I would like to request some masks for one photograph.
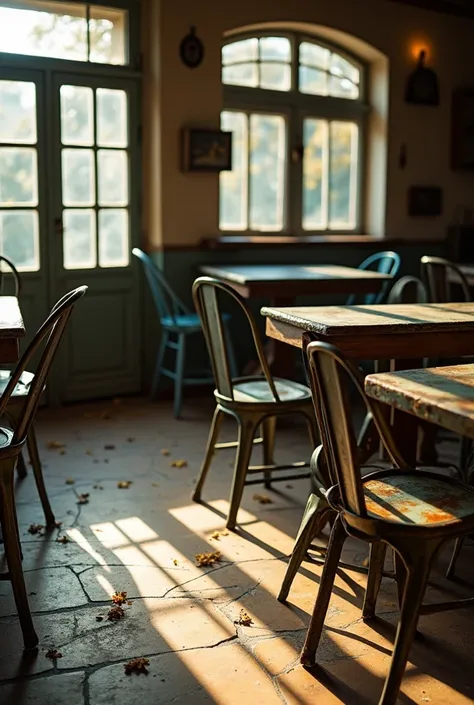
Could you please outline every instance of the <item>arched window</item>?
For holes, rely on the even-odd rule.
[[[233,38],[222,47],[222,80],[224,92],[224,109],[221,115],[221,128],[233,132],[233,169],[220,176],[220,229],[224,231],[277,232],[295,233],[356,231],[360,230],[360,207],[364,118],[367,108],[364,102],[364,69],[361,63],[341,50],[316,39],[298,34],[276,34]]]

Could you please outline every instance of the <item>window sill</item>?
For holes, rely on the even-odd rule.
[[[440,241],[431,239],[418,240],[395,238],[380,238],[368,235],[358,234],[335,234],[333,235],[314,235],[302,236],[280,235],[222,235],[216,238],[205,238],[201,240],[200,245],[202,249],[217,250],[235,250],[250,247],[264,248],[269,247],[286,247],[290,248],[337,244],[364,246],[371,246],[378,245],[391,247],[397,245],[431,244]]]

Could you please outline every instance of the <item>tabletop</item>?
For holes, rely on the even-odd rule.
[[[379,359],[441,357],[474,354],[474,303],[448,303],[444,304],[420,304],[292,307],[283,308],[263,307],[260,312],[267,317],[267,335],[301,348],[302,332],[308,331],[325,340],[339,346],[347,356],[362,359]]]
[[[406,411],[418,417],[436,424],[462,435],[474,438],[474,364],[464,364],[460,365],[410,370],[400,372],[373,374],[366,377],[365,388],[368,395],[401,410]]]
[[[25,329],[20,309],[17,298],[12,296],[0,296],[0,363],[9,363],[16,362],[19,357],[19,339],[25,336]]]

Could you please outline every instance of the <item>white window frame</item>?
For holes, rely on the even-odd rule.
[[[363,211],[366,144],[366,129],[369,106],[366,102],[367,66],[358,58],[339,46],[315,35],[280,31],[237,33],[226,38],[224,45],[251,38],[274,37],[284,37],[291,42],[291,68],[292,84],[289,91],[282,91],[226,84],[222,83],[223,93],[222,111],[232,111],[248,113],[272,113],[284,116],[287,122],[285,193],[283,209],[284,221],[282,230],[220,230],[231,235],[275,234],[305,236],[345,233],[357,234],[363,232],[362,215]],[[303,159],[291,159],[293,154],[302,148],[303,119],[307,117],[318,119],[349,121],[358,125],[357,192],[355,226],[350,228],[304,230],[302,221],[303,207]],[[359,98],[353,99],[305,94],[299,91],[299,46],[301,42],[310,42],[336,53],[354,65],[360,71]]]

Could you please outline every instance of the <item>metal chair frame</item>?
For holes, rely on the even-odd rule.
[[[20,454],[24,446],[55,355],[74,306],[87,290],[85,285],[70,292],[59,300],[24,352],[0,398],[0,418],[7,413],[14,390],[33,355],[42,348],[41,356],[27,394],[23,399],[23,405],[13,430],[4,427],[0,427],[0,521],[8,572],[0,574],[0,579],[11,581],[15,600],[26,649],[34,649],[38,643],[38,638],[33,625],[22,568],[22,558],[14,494],[14,470]],[[50,527],[54,526],[54,516],[48,499],[40,464],[33,466],[35,479],[45,515]]]
[[[444,303],[453,301],[451,294],[451,283],[449,278],[450,271],[461,287],[463,295],[462,301],[470,302],[471,298],[470,289],[467,280],[461,270],[453,263],[448,260],[439,257],[423,256],[421,259],[421,274],[429,295],[429,299],[431,303]]]
[[[371,255],[362,262],[358,268],[362,270],[372,269],[372,265],[377,264],[376,270],[380,273],[389,274],[394,278],[400,269],[401,259],[397,252],[389,251],[382,251]],[[383,283],[378,293],[365,294],[363,304],[367,305],[374,304],[382,304],[385,300],[390,287],[390,280]],[[352,294],[347,298],[346,305],[353,305],[357,303],[357,294]]]
[[[395,705],[399,692],[419,616],[449,609],[461,608],[473,603],[474,598],[435,604],[423,605],[423,598],[433,560],[444,541],[467,535],[474,530],[474,490],[456,480],[433,473],[420,473],[410,468],[397,448],[381,404],[365,395],[362,374],[335,346],[320,342],[310,342],[307,346],[311,386],[327,469],[333,485],[326,495],[327,504],[338,514],[332,529],[316,602],[301,656],[302,663],[310,668],[314,663],[344,542],[348,535],[369,542],[371,565],[363,609],[363,619],[373,618],[387,545],[394,549],[396,557],[396,573],[401,611],[390,669],[378,705]],[[429,524],[395,522],[367,512],[363,486],[369,480],[378,480],[399,474],[446,483],[473,502],[473,513],[455,520]],[[379,471],[361,478],[355,435],[353,431],[347,385],[349,379],[366,403],[394,468]]]
[[[216,386],[214,393],[216,404],[204,459],[192,497],[195,502],[201,501],[202,488],[209,470],[213,454],[216,449],[233,447],[237,448],[227,524],[227,528],[235,529],[237,515],[245,485],[264,483],[269,488],[272,482],[299,479],[309,477],[309,472],[301,473],[302,468],[310,467],[307,462],[278,465],[274,463],[274,446],[277,416],[299,414],[306,418],[313,449],[317,442],[317,431],[309,389],[288,380],[283,381],[299,391],[307,392],[302,398],[285,400],[280,398],[277,387],[280,380],[272,377],[266,358],[256,323],[243,298],[228,284],[213,278],[201,277],[193,283],[193,297],[196,309],[200,317],[212,364]],[[225,333],[218,291],[232,298],[241,308],[249,325],[259,364],[263,375],[232,378],[229,356],[228,339]],[[267,383],[271,393],[271,400],[247,401],[237,400],[234,392],[237,384],[259,382]],[[238,424],[238,441],[229,443],[217,443],[219,431],[224,414],[232,416]],[[249,466],[252,449],[254,442],[263,442],[263,465]],[[273,478],[274,471],[291,470],[301,471],[283,477]],[[259,473],[263,478],[247,480],[247,474]],[[258,427],[262,428],[262,438],[255,438]]]

